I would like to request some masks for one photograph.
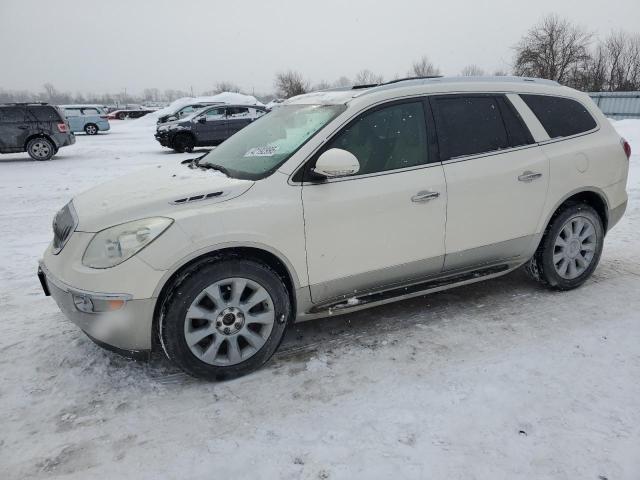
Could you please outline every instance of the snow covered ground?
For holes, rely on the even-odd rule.
[[[35,274],[38,258],[50,240],[52,215],[73,195],[97,183],[151,165],[175,162],[194,155],[177,155],[156,145],[149,122],[112,122],[112,132],[94,137],[79,135],[75,146],[63,149],[52,162],[33,162],[25,155],[0,155],[0,478],[134,478],[139,479],[232,478],[347,479],[358,478],[511,479],[639,479],[640,470],[640,155],[633,154],[629,183],[630,203],[623,221],[608,235],[601,264],[590,281],[578,290],[561,294],[544,290],[518,272],[496,280],[328,320],[302,324],[291,331],[274,360],[255,374],[225,383],[206,383],[184,376],[159,356],[148,363],[131,362],[94,346],[43,294]],[[615,124],[640,153],[640,120]]]

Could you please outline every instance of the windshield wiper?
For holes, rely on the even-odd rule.
[[[197,167],[204,169],[210,169],[219,171],[226,175],[226,176],[231,177],[229,170],[224,167],[220,165],[208,163],[200,164],[197,159],[194,163]]]

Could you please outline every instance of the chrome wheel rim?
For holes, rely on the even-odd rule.
[[[46,158],[49,154],[51,150],[50,146],[47,143],[43,142],[37,142],[32,145],[31,150],[34,156],[38,158]]]
[[[203,290],[191,304],[186,314],[184,326],[184,336],[187,346],[196,357],[205,363],[216,366],[224,366],[235,365],[252,357],[263,347],[270,335],[275,321],[274,305],[271,297],[265,288],[255,281],[244,278],[228,278],[214,283]]]
[[[87,134],[92,135],[96,133],[97,132],[96,127],[90,125],[86,127],[86,133],[89,133]]]
[[[596,230],[595,226],[591,220],[585,217],[578,216],[572,218],[567,221],[557,236],[554,244],[553,263],[556,271],[560,277],[570,280],[579,277],[588,269],[592,262],[596,251],[597,241]]]

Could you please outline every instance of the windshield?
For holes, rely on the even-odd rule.
[[[202,166],[211,165],[223,167],[224,171],[234,178],[257,180],[266,177],[281,165],[307,141],[335,117],[347,108],[343,105],[287,105],[271,112],[239,131],[210,152],[197,163]]]

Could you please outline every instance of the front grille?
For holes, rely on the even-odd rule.
[[[53,253],[56,254],[60,252],[77,226],[77,218],[71,202],[70,202],[61,209],[55,216],[53,222],[53,231],[54,235],[53,242]]]

